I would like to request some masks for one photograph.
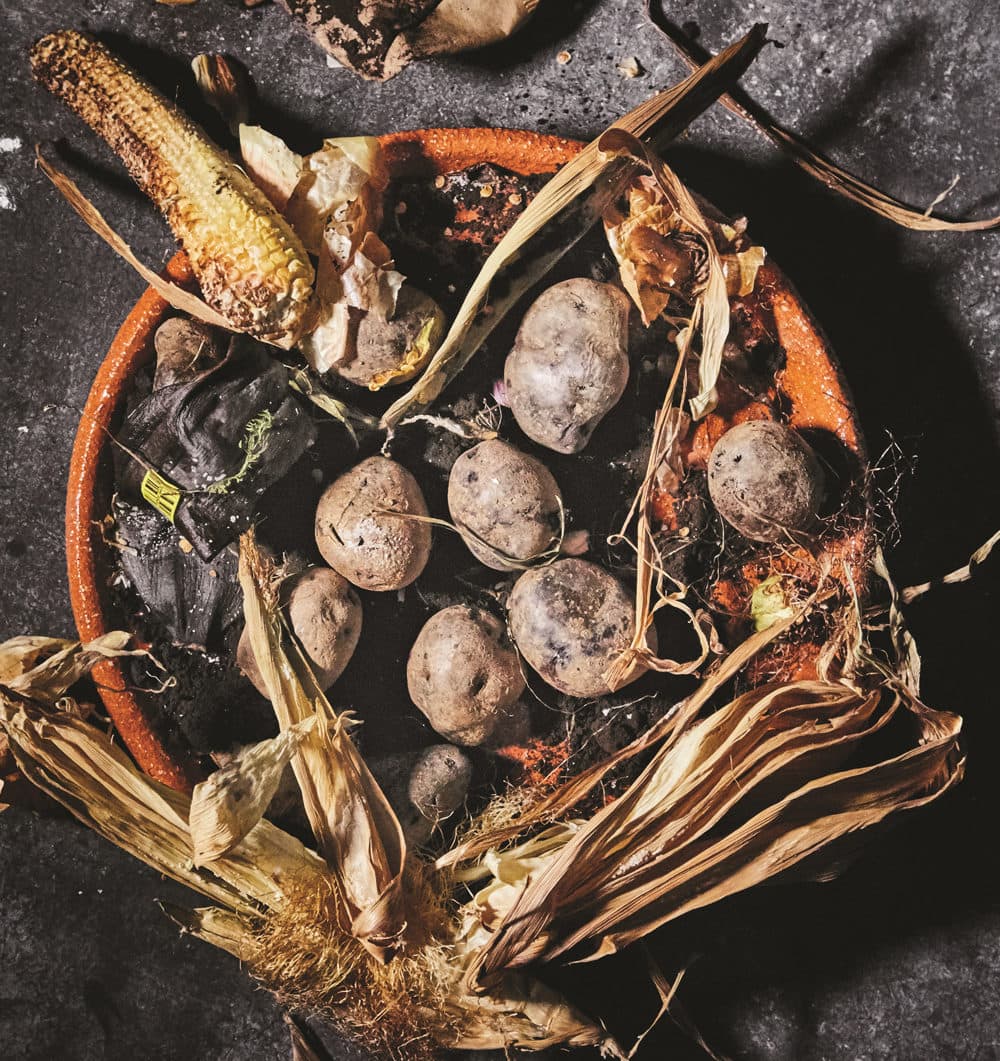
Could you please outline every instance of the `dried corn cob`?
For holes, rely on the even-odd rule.
[[[58,31],[39,40],[30,52],[35,79],[64,101],[114,149],[140,187],[161,210],[189,258],[205,298],[233,327],[285,348],[295,343],[312,302],[314,271],[301,241],[244,172],[185,115],[96,41],[76,31]]]

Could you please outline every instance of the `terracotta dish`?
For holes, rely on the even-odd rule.
[[[79,635],[85,641],[122,626],[126,620],[114,607],[108,585],[113,571],[113,555],[102,534],[102,521],[109,511],[111,484],[109,434],[116,428],[131,375],[152,356],[152,334],[167,312],[167,303],[148,289],[127,316],[96,376],[81,418],[70,465],[66,515],[66,541],[71,601]],[[773,332],[786,357],[780,386],[792,427],[829,432],[854,459],[865,457],[856,413],[832,351],[795,291],[774,264],[767,263],[760,273],[755,291],[745,302],[743,312]],[[485,129],[434,129],[394,134],[382,138],[393,178],[433,177],[486,161],[525,176],[554,172],[581,148],[578,142],[521,131]],[[201,776],[195,757],[166,747],[154,724],[155,706],[146,695],[131,690],[122,667],[108,660],[93,670],[104,703],[124,742],[141,767],[154,778],[176,788],[188,788]],[[838,551],[860,585],[864,582],[864,535],[861,530]],[[725,415],[709,417],[698,429],[691,452],[696,459],[699,448],[706,452],[728,424]],[[185,255],[178,253],[167,267],[167,275],[179,282],[192,282]],[[796,661],[797,676],[808,670],[808,661]],[[733,587],[720,587],[720,594],[739,595]],[[744,409],[731,419],[753,415]]]

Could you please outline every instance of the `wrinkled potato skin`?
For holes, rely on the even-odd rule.
[[[602,674],[631,643],[634,629],[634,604],[626,590],[610,573],[590,562],[571,558],[527,571],[516,582],[508,604],[511,634],[521,654],[546,682],[561,692],[577,697],[606,696],[610,690]],[[655,631],[651,630],[648,640],[651,648],[655,648]]]
[[[516,652],[505,641],[503,624],[493,615],[461,604],[438,611],[423,627],[411,650],[407,665],[407,681],[410,697],[437,733],[454,743],[467,746],[510,743],[520,737],[525,711],[517,702],[525,686]]]
[[[409,799],[422,815],[436,823],[449,817],[464,805],[472,781],[473,765],[469,757],[457,747],[450,745],[435,745],[423,751],[410,773],[408,791]]]
[[[380,508],[427,517],[428,510],[421,490],[412,474],[396,462],[380,456],[372,456],[343,474],[325,490],[318,504],[315,521],[316,545],[327,563],[354,585],[364,589],[383,592],[401,589],[414,581],[423,571],[430,554],[431,530],[428,524],[377,512]]]
[[[374,313],[366,313],[358,323],[355,338],[354,355],[350,360],[333,366],[337,374],[354,383],[367,387],[381,374],[391,372],[398,368],[414,343],[425,321],[430,318],[437,322],[425,355],[402,372],[386,382],[385,386],[395,386],[413,379],[433,355],[443,333],[444,315],[437,303],[428,295],[409,284],[403,284],[398,294],[396,312],[389,321]]]
[[[597,425],[622,397],[629,377],[629,363],[627,354],[629,299],[618,287],[578,277],[552,286],[540,295],[525,314],[513,348],[506,361],[504,375],[508,401],[516,421],[527,436],[542,445],[566,455],[583,451]]]
[[[708,483],[710,496],[719,514],[746,538],[761,542],[774,542],[809,530],[817,520],[824,493],[824,475],[818,459],[807,443],[794,431],[778,423],[762,420],[743,423],[730,429],[716,443],[708,462]]]
[[[287,581],[282,588],[282,604],[290,626],[301,646],[321,689],[326,690],[337,680],[351,659],[358,643],[362,627],[362,607],[359,598],[345,578],[329,568],[314,567]],[[262,695],[268,697],[266,686],[251,647],[248,632],[244,629],[237,647],[237,664]]]
[[[452,466],[448,487],[448,505],[451,516],[461,532],[465,527],[502,554],[487,549],[471,535],[463,533],[463,540],[476,558],[494,570],[517,570],[518,564],[504,561],[504,554],[528,562],[555,545],[560,529],[560,492],[554,478],[541,462],[499,439],[482,442],[463,453]]]

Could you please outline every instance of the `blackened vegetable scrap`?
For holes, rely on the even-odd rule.
[[[137,504],[118,499],[113,508],[121,544],[120,563],[122,569],[151,615],[161,622],[176,644],[203,649],[211,643],[215,644],[242,620],[242,596],[237,582],[238,564],[235,554],[223,549],[210,564],[182,548],[180,533],[144,502]]]
[[[268,488],[284,476],[315,439],[315,425],[289,389],[288,369],[271,359],[263,347],[241,337],[235,337],[223,362],[188,382],[156,390],[130,414],[119,436],[119,484],[124,496],[136,501],[143,497],[173,522],[203,560],[210,560],[251,525],[258,500]]]

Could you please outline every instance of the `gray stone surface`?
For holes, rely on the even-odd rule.
[[[59,141],[85,188],[147,262],[162,263],[172,250],[169,235],[100,143],[27,77],[26,48],[42,32],[70,24],[94,29],[139,62],[168,94],[192,98],[187,59],[199,51],[220,50],[244,60],[259,83],[263,119],[302,148],[321,136],[433,125],[506,125],[585,136],[681,73],[679,63],[642,19],[640,0],[543,4],[538,21],[520,40],[486,53],[412,67],[386,86],[370,85],[332,67],[279,9],[202,0],[192,7],[167,7],[145,0],[13,0],[0,12],[0,206],[3,388],[0,394],[0,634],[71,631],[63,562],[62,502],[72,436],[93,373],[142,283],[76,221],[31,163],[34,141]],[[1000,1057],[1000,913],[997,853],[995,599],[976,586],[948,590],[912,610],[924,645],[927,699],[967,713],[969,780],[953,797],[895,829],[836,884],[765,890],[690,920],[658,941],[665,968],[691,967],[681,996],[709,1043],[734,1057],[772,1061]],[[954,567],[1000,523],[994,424],[1000,400],[1000,271],[996,235],[923,235],[899,231],[818,190],[731,116],[713,112],[690,130],[672,157],[682,173],[723,207],[750,215],[755,233],[797,282],[842,355],[876,453],[890,430],[919,461],[900,505],[903,540],[894,557],[902,583]],[[179,890],[68,822],[12,812],[0,817],[0,1053],[6,1059],[253,1059],[288,1056],[279,1012],[230,960],[176,934],[152,903]],[[744,82],[776,115],[848,165],[914,203],[927,203],[960,173],[948,209],[1000,213],[1000,35],[994,6],[981,0],[845,0],[837,5],[820,0],[677,0],[672,17],[698,23],[704,43],[716,48],[760,19],[788,46],[767,51]],[[690,1049],[664,1031],[644,1054],[685,1057]],[[615,65],[634,54],[647,72],[633,81],[621,78]],[[601,1005],[613,1015],[620,1001],[605,991]],[[568,66],[554,62],[562,47],[573,53]]]

